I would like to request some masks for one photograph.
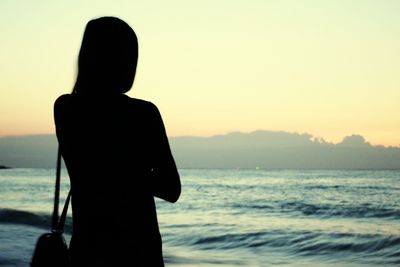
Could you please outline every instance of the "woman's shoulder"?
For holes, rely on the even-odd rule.
[[[159,112],[157,107],[154,103],[141,99],[130,97],[124,94],[119,96],[114,96],[107,98],[90,97],[88,102],[86,97],[82,96],[78,96],[74,94],[63,94],[57,98],[54,104],[54,110],[63,110],[71,106],[72,107],[79,106],[79,104],[91,105],[95,105],[95,103],[100,103],[104,104],[104,101],[108,102],[108,104],[115,105],[121,105],[127,107],[128,109],[132,109],[137,111],[138,109],[147,113],[153,113],[158,114]]]
[[[124,95],[126,100],[128,101],[130,105],[132,105],[146,109],[151,111],[158,110],[156,105],[153,103],[149,101],[144,100],[142,99],[134,98]]]
[[[71,94],[64,94],[60,96],[55,100],[54,107],[55,110],[63,109],[63,107],[71,101]]]
[[[71,98],[71,94],[64,94],[60,96],[56,99],[56,101],[54,102],[59,103],[65,101],[66,101]]]

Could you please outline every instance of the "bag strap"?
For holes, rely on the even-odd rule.
[[[54,203],[52,219],[52,232],[58,232],[62,233],[64,231],[64,227],[66,219],[68,209],[71,195],[71,191],[70,189],[66,199],[65,202],[61,217],[59,219],[59,214],[58,210],[59,206],[60,182],[61,176],[61,151],[59,146],[58,148],[57,158],[56,175],[56,181],[55,190]]]

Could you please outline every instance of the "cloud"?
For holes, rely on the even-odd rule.
[[[371,147],[371,144],[367,142],[366,141],[364,137],[360,135],[352,134],[354,135],[344,137],[344,138],[341,143],[338,144],[338,146],[349,147]]]
[[[322,138],[317,138],[308,133],[291,133],[280,131],[256,131],[251,133],[244,133],[236,132],[208,137],[194,137],[186,136],[170,138],[170,145],[179,168],[241,168],[290,169],[400,169],[400,148],[378,146],[374,146],[367,142],[363,136],[355,134],[344,137],[342,141],[336,144],[327,142]],[[6,137],[0,138],[0,164],[15,167],[31,167],[54,168],[56,156],[57,142],[54,135],[38,135],[34,136]]]
[[[386,148],[382,146],[373,146],[360,135],[353,135],[344,137],[343,141],[337,144],[327,142],[322,138],[316,138],[312,135],[307,133],[300,134],[277,131],[258,131],[250,133],[241,133],[237,132],[228,134],[209,137],[178,137],[170,139],[171,144],[178,166],[185,168],[241,168],[302,169],[400,169],[400,148]]]

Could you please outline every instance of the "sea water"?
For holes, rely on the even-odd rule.
[[[181,169],[182,195],[175,205],[157,199],[157,209],[166,266],[358,266],[400,266],[400,171],[298,170],[241,170]],[[0,171],[0,266],[28,266],[37,237],[48,230],[51,216],[55,177],[54,170],[42,169],[10,169]],[[67,174],[63,171],[61,204],[66,196],[69,186]],[[66,227],[68,240],[71,232],[71,218]]]

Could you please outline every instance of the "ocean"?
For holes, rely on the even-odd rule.
[[[182,195],[175,205],[157,199],[157,209],[166,266],[308,266],[400,266],[400,171],[384,170],[296,170],[190,169],[181,169]],[[0,169],[0,267],[17,267],[28,266],[38,236],[47,231],[49,227],[52,207],[55,173],[54,169]],[[62,202],[67,193],[69,185],[67,175],[64,169],[62,179]],[[70,239],[71,229],[70,217],[66,227],[66,238]]]

